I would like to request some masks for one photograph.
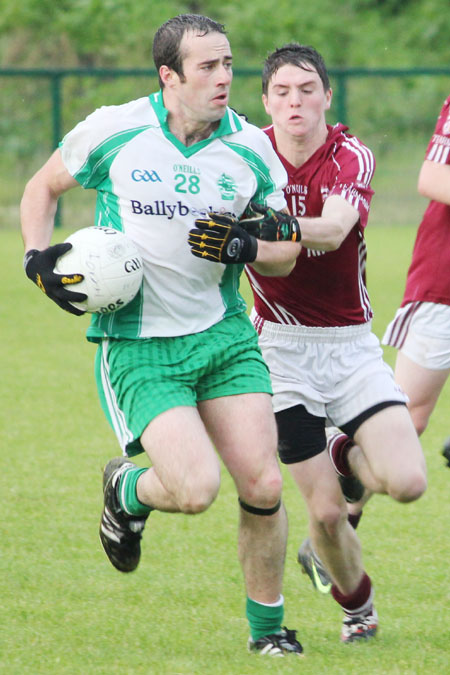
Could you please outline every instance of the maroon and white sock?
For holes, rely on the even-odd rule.
[[[355,444],[353,440],[343,433],[337,433],[329,438],[328,443],[328,449],[331,460],[337,473],[345,477],[352,475],[352,471],[349,465],[347,456],[349,451]]]
[[[334,598],[341,606],[345,613],[349,617],[363,616],[370,613],[372,609],[374,593],[371,581],[368,575],[364,572],[361,580],[357,588],[353,593],[346,595],[340,592],[336,585],[332,584],[331,593]]]

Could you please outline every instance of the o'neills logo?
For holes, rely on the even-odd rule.
[[[154,202],[145,204],[138,200],[131,200],[131,209],[134,214],[156,216],[163,216],[170,220],[176,216],[184,216],[188,215],[190,211],[189,207],[184,204],[179,200],[175,203],[170,204],[162,200],[155,200]]]

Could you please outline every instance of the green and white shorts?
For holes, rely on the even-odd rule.
[[[196,334],[173,337],[157,337],[142,339],[103,339],[98,348],[95,365],[96,380],[101,403],[107,419],[115,432],[123,451],[130,457],[143,451],[139,440],[142,433],[151,420],[166,410],[179,406],[196,406],[198,401],[239,394],[258,392],[272,393],[269,371],[259,349],[257,334],[246,314],[242,313],[225,319],[208,329]]]

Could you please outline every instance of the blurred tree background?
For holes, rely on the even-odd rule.
[[[350,68],[389,69],[450,68],[450,12],[442,0],[318,0],[312,2],[257,0],[251,3],[231,0],[218,4],[217,0],[155,0],[130,2],[126,0],[2,0],[0,19],[0,63],[2,68],[152,68],[151,44],[154,33],[161,23],[172,16],[186,12],[206,14],[225,24],[233,51],[235,74],[231,104],[260,126],[268,122],[261,104],[260,71],[265,55],[290,40],[312,45],[322,54],[332,73],[335,102],[329,116],[330,123],[336,122],[336,98],[341,81],[333,77],[334,70]],[[416,195],[417,174],[442,101],[449,93],[450,75],[422,75],[416,72],[407,77],[353,77],[347,80],[347,121],[352,131],[374,149],[378,164],[372,222],[418,222],[424,205]],[[2,184],[0,191],[0,225],[17,224],[17,205],[26,180],[50,153],[52,142],[52,103],[49,82],[44,78],[0,77],[0,117]],[[155,76],[119,78],[74,75],[62,81],[62,124],[64,133],[87,114],[100,105],[117,104],[142,96],[158,88]]]
[[[259,66],[266,52],[287,41],[293,40],[314,45],[332,66],[438,66],[450,61],[449,12],[442,0],[318,0],[314,2],[293,2],[289,0],[258,0],[247,4],[236,0],[219,3],[215,0],[193,0],[189,3],[170,0],[150,0],[131,3],[126,0],[45,0],[2,0],[0,28],[2,64],[20,66],[136,66],[151,65],[151,45],[154,32],[163,21],[176,14],[188,12],[205,14],[225,24],[228,30],[238,66]]]

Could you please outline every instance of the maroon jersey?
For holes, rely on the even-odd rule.
[[[402,306],[408,303],[418,301],[440,303],[450,305],[450,206],[436,201],[430,201],[417,232],[412,259],[408,272],[405,292],[403,297]],[[433,136],[430,141],[424,159],[443,164],[450,165],[450,95],[446,100],[439,115]]]
[[[365,282],[366,247],[363,234],[367,221],[373,191],[370,185],[375,166],[373,154],[360,140],[346,132],[347,128],[340,123],[328,128],[328,136],[326,142],[299,168],[295,168],[282,156],[278,154],[288,174],[288,183],[284,191],[289,210],[295,216],[320,217],[324,202],[330,195],[339,195],[348,201],[360,214],[359,221],[352,229],[338,250],[325,252],[303,247],[291,274],[287,278],[264,277],[247,266],[246,270],[255,295],[255,308],[260,318],[277,323],[318,327],[345,326],[365,323],[373,317]],[[264,129],[277,152],[273,126]],[[262,323],[258,320],[257,329]]]

